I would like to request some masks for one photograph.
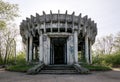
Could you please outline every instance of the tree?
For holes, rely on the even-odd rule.
[[[7,22],[13,20],[14,20],[15,17],[18,17],[18,9],[19,9],[17,4],[10,4],[9,2],[5,2],[1,0],[0,1],[0,29],[1,29],[7,26]]]
[[[115,49],[116,51],[120,51],[120,32],[118,32],[115,38],[115,45],[114,43]]]
[[[10,58],[14,56],[16,51],[15,50],[16,46],[15,39],[19,34],[17,33],[19,33],[17,29],[17,27],[16,29],[14,25],[9,25],[10,27],[9,28],[5,28],[0,34],[1,34],[0,37],[2,37],[0,40],[0,52],[1,62],[5,64],[7,63]]]
[[[0,0],[0,64],[1,62],[5,64],[6,64],[10,57],[12,57],[12,56],[14,53],[14,49],[16,45],[15,44],[15,39],[18,34],[16,26],[12,23],[11,23],[14,19],[14,18],[19,16],[18,13],[19,10],[17,9],[19,9],[17,4],[12,4],[8,2],[4,2],[3,0]]]
[[[98,39],[97,38],[96,44],[95,42],[93,49],[94,47],[94,51],[98,54],[111,54],[113,52],[114,48],[114,38],[112,34]]]

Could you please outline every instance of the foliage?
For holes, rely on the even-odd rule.
[[[16,62],[17,64],[21,64],[24,63],[22,64],[26,63],[25,56],[25,52],[19,52],[16,58]]]
[[[8,21],[12,20],[16,17],[18,17],[18,9],[19,11],[18,6],[17,4],[11,4],[8,2],[6,2],[2,0],[0,0],[0,29],[4,28],[5,27],[6,27]]]
[[[111,68],[107,66],[95,65],[91,65],[85,64],[82,66],[90,70],[91,71],[106,71],[111,70]]]
[[[7,26],[5,22],[5,21],[0,20],[0,30]]]
[[[111,54],[114,49],[114,42],[115,44],[114,39],[115,39],[113,35],[112,34],[101,38],[98,38],[93,46],[94,53],[97,54]]]
[[[114,46],[116,51],[120,51],[120,33],[119,31],[115,37]]]
[[[107,66],[111,66],[109,67],[114,66],[120,66],[120,32],[117,33],[117,34],[113,36],[114,35],[109,35],[102,38],[100,38],[97,40],[96,41],[96,42],[93,47],[93,55],[94,53],[93,58],[93,64],[98,65]]]
[[[111,66],[109,67],[114,66],[120,66],[120,52],[117,52],[113,54],[108,54],[104,55],[106,54],[98,55],[94,56],[93,59],[93,64],[105,66]]]
[[[8,64],[8,63],[12,61],[10,60],[14,57],[12,56],[15,56],[16,49],[16,45],[15,38],[17,37],[18,33],[16,29],[16,26],[10,21],[14,20],[15,17],[18,17],[18,5],[16,4],[12,4],[8,2],[6,2],[2,0],[0,0],[0,64]]]
[[[79,51],[78,54],[78,61],[81,62],[86,62],[85,57],[81,51]]]
[[[0,31],[0,39],[1,37],[0,42],[0,62],[3,62],[3,64],[7,64],[8,61],[9,63],[9,61],[12,57],[16,55],[16,43],[15,38],[17,37],[18,33],[16,28],[13,28],[16,26],[12,25],[8,25],[12,28],[5,28],[1,30]]]
[[[25,72],[32,67],[34,66],[26,63],[24,63],[20,64],[20,63],[16,65],[11,65],[6,68],[6,70],[19,72]]]
[[[30,68],[34,65],[32,65],[28,64],[25,60],[25,53],[23,52],[19,52],[17,55],[16,60],[16,62],[13,57],[9,62],[11,65],[8,65],[6,68],[6,70],[20,72],[25,72]],[[13,63],[13,64],[12,65],[12,63]]]

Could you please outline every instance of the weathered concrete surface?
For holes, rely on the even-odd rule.
[[[84,75],[48,75],[44,74],[32,75],[27,75],[24,73],[12,72],[1,70],[0,71],[0,82],[120,82],[120,69],[119,71],[115,71],[101,72],[93,72],[92,74]]]

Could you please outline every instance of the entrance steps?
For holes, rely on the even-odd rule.
[[[39,73],[42,74],[79,74],[79,72],[73,67],[75,66],[69,65],[46,65],[48,66],[44,66]]]
[[[27,71],[27,74],[39,74],[37,73],[42,74],[88,74],[89,72],[89,70],[85,68],[78,64],[70,65],[45,65],[42,63],[40,63],[31,68]]]

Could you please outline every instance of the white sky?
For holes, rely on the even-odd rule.
[[[82,13],[82,16],[89,15],[87,16],[93,19],[91,20],[93,20],[97,23],[98,33],[98,37],[105,36],[105,35],[114,34],[118,32],[120,32],[120,0],[3,0],[6,1],[17,4],[19,5],[20,13],[21,17],[20,17],[15,20],[18,26],[19,26],[20,22],[27,17],[30,17],[30,15],[35,15],[35,13],[40,13],[38,14],[42,15],[42,11],[45,11],[47,15],[48,13],[49,15],[51,9],[53,13],[57,13],[58,11],[59,9],[60,11],[60,13],[65,13],[66,10],[68,10],[68,13],[71,14],[72,14],[73,11],[75,11],[75,15],[79,15],[79,13]]]
[[[79,13],[82,13],[82,16],[89,15],[87,16],[93,19],[91,20],[93,20],[97,23],[98,31],[98,36],[102,36],[107,35],[112,33],[112,34],[116,33],[120,31],[120,0],[4,0],[12,3],[14,3],[18,4],[20,9],[20,13],[21,17],[20,17],[15,20],[17,23],[17,25],[19,25],[21,21],[27,17],[30,17],[30,15],[35,15],[35,13],[40,13],[38,14],[42,15],[42,11],[45,11],[48,15],[52,9],[53,13],[57,13],[59,9],[61,13],[65,13],[66,9],[70,15],[73,11],[75,11],[75,15],[79,15]]]

